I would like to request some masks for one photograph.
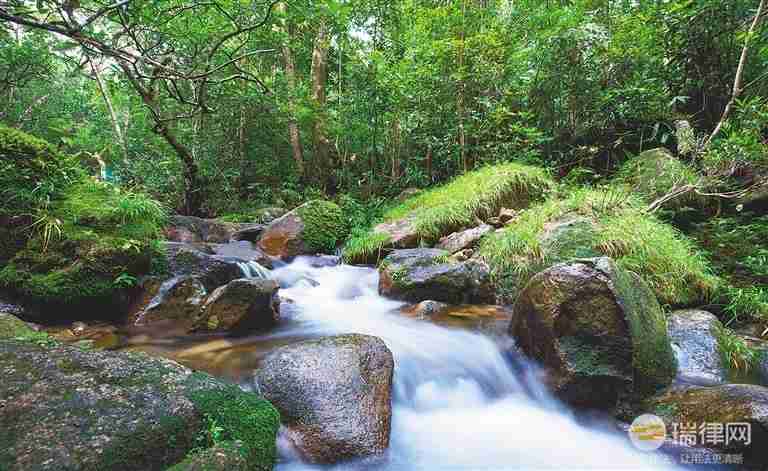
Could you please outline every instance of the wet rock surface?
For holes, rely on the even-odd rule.
[[[202,373],[196,373],[174,362],[151,358],[143,354],[87,351],[76,347],[60,345],[48,337],[27,329],[21,321],[6,315],[0,315],[0,407],[0,469],[9,470],[162,470],[182,460],[187,452],[200,445],[195,439],[207,428],[206,415],[214,417],[229,405],[250,400],[253,415],[259,417],[259,424],[238,423],[253,433],[261,450],[251,452],[247,458],[256,469],[267,469],[274,458],[274,442],[278,423],[276,412],[267,402]],[[227,435],[235,428],[226,423]]]
[[[244,275],[236,260],[206,253],[191,245],[187,244],[168,242],[165,247],[170,271],[173,276],[190,275],[198,276],[203,282],[207,289],[212,290]]]
[[[664,314],[650,290],[639,277],[618,267],[612,260],[604,257],[556,265],[534,276],[523,290],[514,306],[514,316],[509,331],[525,354],[541,362],[550,373],[549,386],[562,398],[575,406],[610,410],[617,406],[618,401],[629,396],[646,395],[671,382],[675,373],[675,360],[670,344]]]
[[[405,249],[394,251],[384,259],[379,269],[380,275],[379,290],[382,295],[400,300],[416,303],[426,300],[432,300],[454,304],[467,304],[473,302],[481,303],[494,300],[489,281],[489,268],[475,259],[462,262],[449,259],[447,251],[436,249]]]
[[[280,301],[277,295],[279,286],[275,280],[255,279],[237,279],[213,291],[204,304],[200,312],[200,317],[196,320],[194,330],[208,332],[226,332],[234,334],[245,334],[253,331],[264,330],[276,325],[279,318],[279,311]]]
[[[304,459],[312,462],[325,463],[382,454],[388,446],[391,423],[391,395],[393,368],[393,356],[382,340],[371,336],[352,334],[302,342],[277,349],[265,358],[255,377],[259,391],[279,409],[289,438]]]
[[[186,243],[204,242],[213,243],[226,243],[230,241],[239,228],[237,224],[224,222],[214,219],[205,219],[192,216],[187,216],[175,215],[170,218],[169,225],[166,230],[166,239],[170,241]]]
[[[682,382],[695,385],[709,386],[726,383],[727,372],[722,362],[715,331],[721,324],[714,315],[708,312],[699,310],[683,310],[674,312],[669,315],[668,325],[669,333],[676,356],[678,367],[677,379]]]
[[[731,440],[726,443],[724,430],[722,440],[697,440],[696,445],[706,445],[722,452],[743,454],[745,464],[761,469],[768,461],[768,388],[756,385],[729,384],[710,387],[684,386],[672,388],[649,400],[648,404],[649,410],[662,418],[670,431],[676,426],[697,427],[708,424],[749,424],[750,431],[749,440]]]
[[[197,276],[178,276],[165,281],[157,288],[148,305],[132,316],[131,323],[142,325],[154,324],[159,322],[170,321],[191,326],[197,317],[208,294],[207,290],[201,278]]]

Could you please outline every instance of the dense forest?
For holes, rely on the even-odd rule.
[[[549,372],[544,389],[573,410],[597,410],[624,423],[649,410],[665,421],[740,422],[753,424],[754,446],[736,449],[747,470],[765,466],[768,422],[754,411],[768,407],[768,198],[768,2],[764,0],[36,0],[0,0],[0,369],[14,357],[12,381],[0,389],[0,429],[0,459],[1,469],[270,469],[277,458],[290,470],[304,462],[328,464],[391,452],[387,469],[441,469],[464,458],[404,449],[395,433],[420,433],[395,420],[390,445],[390,397],[401,408],[418,403],[417,383],[441,384],[446,379],[420,376],[433,365],[401,345],[409,331],[376,323],[392,313],[449,328],[442,335],[410,323],[413,339],[450,352],[449,340],[479,346],[467,359],[442,358],[464,367],[450,381],[472,377],[485,402],[508,397],[504,375],[526,378],[529,359]],[[138,413],[140,425],[123,423],[119,406],[99,406],[97,416],[135,434],[128,439],[118,431],[98,447],[84,425],[74,434],[57,414],[52,426],[61,437],[58,449],[35,434],[33,420],[47,409],[12,409],[32,376],[63,392],[40,407],[75,416],[98,394],[73,406],[79,371],[104,370],[88,388],[117,384],[126,402],[143,401],[139,388],[160,382],[174,393]],[[313,420],[332,422],[350,411],[329,412],[333,401],[364,406],[375,419],[309,425],[300,412],[313,408]],[[370,310],[370,326],[335,319],[333,311]],[[340,385],[320,401],[311,371]],[[171,446],[136,447],[135,438],[170,437]],[[501,369],[490,386],[476,370],[485,362]],[[537,460],[513,462],[493,462],[503,469],[535,469]],[[606,443],[612,464],[637,462]],[[281,436],[297,450],[294,455],[276,447],[275,436],[282,422]],[[739,412],[725,418],[709,405],[722,403]],[[241,390],[244,375],[255,378],[255,394]],[[312,356],[329,361],[300,369],[296,364]],[[154,359],[123,356],[118,350],[142,350]],[[499,358],[476,357],[486,341]],[[458,328],[468,330],[475,340],[449,338]],[[550,463],[567,470],[565,448]],[[485,461],[467,461],[456,469],[480,469]],[[549,403],[527,386],[531,404]],[[434,425],[435,441],[455,439]],[[668,386],[680,382],[694,388],[683,393]],[[372,388],[360,390],[350,370]],[[586,435],[585,450],[602,441]],[[368,360],[350,361],[349,348]],[[176,367],[207,371],[188,376]],[[19,437],[38,437],[25,449]]]

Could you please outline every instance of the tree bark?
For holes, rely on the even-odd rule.
[[[317,183],[326,189],[329,184],[329,174],[330,146],[326,134],[326,117],[325,108],[326,102],[327,60],[329,43],[327,35],[327,27],[325,21],[321,20],[314,43],[311,68],[312,84],[312,99],[315,109],[313,131],[314,165],[317,171]]]
[[[128,148],[126,139],[124,133],[120,124],[107,86],[100,71],[93,62],[92,58],[88,57],[88,61],[97,83],[100,92],[107,108],[110,118],[111,123],[123,155],[122,155],[124,163],[127,165],[128,161]]]
[[[296,99],[295,95],[297,88],[297,79],[294,55],[290,45],[293,35],[290,27],[284,18],[280,20],[279,30],[287,37],[281,46],[281,50],[288,89],[289,119],[288,126],[289,136],[293,157],[296,167],[297,172],[302,179],[305,173],[304,164],[304,160],[299,127],[296,117]],[[286,11],[286,4],[282,2],[276,5],[276,12],[284,14]]]

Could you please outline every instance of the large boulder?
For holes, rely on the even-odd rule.
[[[233,280],[243,277],[245,273],[238,260],[224,256],[214,255],[201,251],[199,247],[188,244],[170,242],[165,245],[169,271],[173,276],[192,275],[199,277],[208,290],[212,290]]]
[[[455,304],[479,303],[492,301],[493,295],[489,283],[489,272],[487,266],[477,260],[458,262],[449,258],[449,252],[437,249],[405,249],[394,251],[384,259],[379,269],[380,275],[379,290],[382,295],[400,300],[416,303],[426,300],[432,300]]]
[[[162,470],[180,461],[191,451],[211,444],[209,430],[216,425],[221,440],[243,441],[242,455],[254,470],[271,470],[276,456],[276,435],[280,417],[271,405],[257,396],[201,373],[196,373],[176,363],[133,353],[88,351],[72,346],[60,345],[42,333],[32,331],[17,319],[7,315],[0,315],[0,420],[0,469],[11,471],[22,470]]]
[[[742,455],[745,464],[762,470],[768,461],[768,388],[754,385],[729,384],[710,387],[692,387],[688,386],[672,388],[649,400],[647,404],[650,411],[662,418],[667,426],[668,433],[686,433],[696,446],[710,447],[729,454]],[[726,430],[748,423],[749,434],[743,435],[750,441],[736,439]],[[698,435],[699,430],[722,426],[723,430],[712,429],[712,435]]]
[[[256,381],[260,392],[274,404],[280,412],[288,437],[305,460],[320,463],[331,463],[349,459],[382,454],[388,447],[391,422],[391,391],[394,364],[392,354],[382,340],[371,336],[351,334],[307,341],[279,348],[266,357],[256,375]]]
[[[523,290],[514,306],[514,316],[508,330],[524,353],[544,364],[549,373],[549,386],[562,398],[575,406],[610,410],[617,406],[617,402],[648,394],[670,383],[675,374],[675,359],[671,348],[664,314],[649,288],[637,275],[619,268],[611,259],[603,257],[556,265],[534,276]]]
[[[698,310],[682,310],[671,313],[668,324],[669,334],[676,357],[678,366],[677,379],[682,382],[695,385],[710,386],[725,383],[727,378],[727,371],[723,364],[719,350],[716,330],[723,327],[717,318],[709,312]]]
[[[280,301],[277,295],[279,287],[277,281],[265,279],[238,279],[216,289],[207,299],[195,324],[195,331],[224,332],[242,334],[257,330],[263,330],[273,327],[279,319],[279,309]]]
[[[485,224],[476,227],[458,232],[453,233],[440,239],[435,248],[448,251],[452,254],[476,246],[482,237],[494,230],[492,226]]]
[[[318,200],[313,200],[302,205],[281,217],[271,222],[261,235],[257,246],[268,255],[285,259],[291,259],[296,256],[319,253],[330,253],[346,238],[349,229],[343,214],[339,206],[331,202]]]

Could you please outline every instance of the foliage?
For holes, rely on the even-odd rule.
[[[349,232],[348,224],[340,207],[331,201],[312,200],[296,209],[297,215],[301,218],[303,226],[301,238],[313,250],[320,252],[333,252],[337,246],[345,240]]]
[[[479,252],[491,264],[496,281],[513,293],[522,287],[528,279],[543,268],[568,259],[602,254],[614,258],[620,266],[639,274],[648,284],[662,303],[677,305],[690,305],[704,302],[713,295],[718,286],[718,278],[712,274],[707,261],[690,240],[672,227],[643,212],[642,202],[620,189],[610,187],[601,189],[584,189],[570,190],[522,212],[516,222],[498,233],[484,239]],[[594,227],[591,231],[555,231],[564,222],[579,218]]]
[[[715,335],[717,339],[720,353],[724,363],[730,368],[737,370],[741,370],[748,372],[758,366],[764,352],[752,347],[742,338],[737,335],[730,329],[718,324],[715,328]]]
[[[649,203],[665,195],[672,189],[681,186],[695,184],[701,179],[695,170],[663,149],[654,149],[640,154],[630,159],[623,164],[617,175],[621,182],[626,184],[634,191],[643,196]],[[690,193],[673,201],[676,208],[687,204],[692,205],[700,205],[705,202],[694,193]]]

